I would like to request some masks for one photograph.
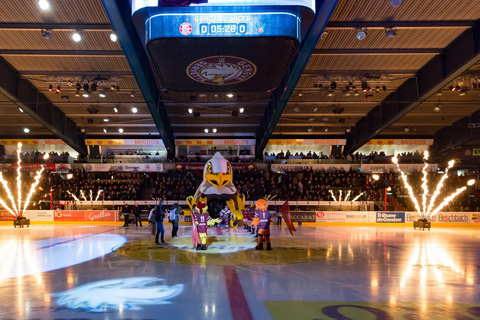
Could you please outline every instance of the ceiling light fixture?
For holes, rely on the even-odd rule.
[[[214,127],[212,130],[213,133],[216,133],[217,131],[216,127],[215,129]]]
[[[357,40],[364,40],[367,35],[367,28],[363,28],[358,31],[356,36]]]
[[[50,2],[47,0],[39,0],[38,3],[38,4],[40,8],[41,9],[45,11],[50,9]]]
[[[117,40],[117,36],[116,34],[112,32],[110,35],[110,39],[112,42],[116,42]]]
[[[245,113],[244,112],[245,109],[242,107],[243,108],[239,108],[239,112],[241,113]]]
[[[188,108],[188,113],[191,114],[193,113],[193,109],[192,108]]]
[[[137,113],[138,111],[139,110],[135,107],[134,107],[130,110],[134,113]]]
[[[328,128],[326,126],[324,129],[325,132],[328,132]]]
[[[84,93],[82,96],[85,98],[88,98],[89,96],[89,94],[88,93]]]
[[[346,131],[348,133],[352,132],[351,131],[351,128],[347,128]]]
[[[124,129],[123,128],[119,128],[118,131],[119,133],[123,133],[124,131]]]
[[[107,129],[105,128],[103,128],[103,132],[106,133],[107,133]]]
[[[113,109],[115,113],[118,113],[118,110],[115,106]]]
[[[410,128],[409,127],[405,127],[404,130],[404,132],[409,132],[410,130]]]
[[[109,122],[109,118],[104,118],[103,121],[105,122]]]
[[[205,133],[208,133],[209,131],[208,127],[207,129],[206,127],[204,130]]]
[[[106,97],[105,93],[101,92],[99,93],[99,97],[104,98]]]
[[[441,104],[439,104],[433,108],[433,111],[436,112],[440,112],[441,110]]]
[[[133,91],[130,95],[131,98],[134,98],[135,97],[135,93]]]
[[[80,42],[82,40],[82,36],[81,32],[77,31],[75,31],[72,35],[72,40],[75,42]]]
[[[232,93],[228,93],[226,96],[229,98],[233,98],[234,95]]]
[[[313,130],[313,128],[308,128],[309,129],[307,129],[309,133],[310,131],[310,134]]]
[[[22,113],[24,113],[24,110],[21,108],[19,108],[19,111]]]
[[[30,129],[29,128],[25,128],[22,130],[26,133],[29,133],[30,131]]]
[[[330,91],[327,95],[328,97],[332,97],[333,95],[333,91]]]

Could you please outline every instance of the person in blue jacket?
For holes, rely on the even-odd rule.
[[[165,216],[165,214],[163,210],[163,199],[160,199],[155,212],[156,229],[155,244],[159,245],[157,244],[167,245],[167,244],[164,240],[164,236],[165,230],[163,225],[163,221]],[[159,244],[159,235],[161,235],[161,241]]]

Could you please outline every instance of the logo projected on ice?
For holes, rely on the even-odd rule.
[[[189,35],[192,31],[192,27],[190,23],[185,22],[181,24],[179,28],[181,34],[184,35]]]
[[[186,71],[189,77],[194,80],[205,84],[218,85],[229,85],[239,83],[250,79],[255,75],[257,68],[252,62],[242,58],[231,56],[211,56],[213,57],[208,57],[195,61],[188,66]]]

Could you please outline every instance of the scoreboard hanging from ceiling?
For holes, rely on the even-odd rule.
[[[277,87],[298,50],[299,46],[315,15],[315,0],[136,0],[132,0],[132,10],[134,23],[150,56],[163,87],[171,91],[188,92],[231,91],[266,91]]]

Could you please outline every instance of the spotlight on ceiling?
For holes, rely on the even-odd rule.
[[[437,92],[436,96],[437,95],[438,96],[442,96],[442,92],[441,91]]]
[[[110,119],[108,118],[104,118],[103,121],[105,122],[109,122]]]
[[[24,110],[21,108],[19,108],[19,111],[22,113],[24,113]]]
[[[332,90],[335,90],[337,87],[337,83],[334,81],[332,81],[330,86]]]
[[[405,127],[404,130],[404,132],[409,132],[410,130],[410,128],[409,127]]]
[[[123,128],[119,128],[118,131],[119,133],[123,133],[124,131],[124,129]]]
[[[80,42],[82,40],[82,36],[81,32],[77,31],[75,31],[72,35],[72,40],[75,42]]]
[[[99,95],[99,97],[104,98],[106,97],[106,94],[102,92],[100,92]]]
[[[356,36],[357,40],[364,40],[367,35],[367,28],[364,28],[358,31]]]
[[[81,95],[85,98],[88,98],[89,96],[89,94],[87,93],[85,93]]]
[[[133,92],[131,92],[130,97],[133,98],[135,97],[135,93]]]
[[[115,106],[113,109],[115,113],[118,113],[118,110]]]
[[[103,132],[106,133],[107,133],[107,129],[105,128],[103,128]]]
[[[433,111],[436,112],[440,112],[441,110],[441,105],[439,104],[433,108]]]
[[[308,128],[308,132],[311,132],[309,133],[313,132],[313,128]]]
[[[192,108],[188,108],[188,113],[191,114],[193,113],[193,109]]]
[[[357,90],[356,92],[355,90],[354,95],[355,96],[359,96],[360,95]]]
[[[226,96],[229,98],[233,98],[234,95],[232,93],[228,93]]]
[[[240,108],[239,109],[239,113],[244,113],[245,109],[242,107]]]
[[[331,90],[327,95],[328,97],[332,97],[334,94],[333,90],[332,92]]]
[[[39,0],[38,3],[38,4],[40,8],[40,9],[45,10],[43,11],[49,10],[50,6],[50,2],[47,0]]]
[[[53,91],[53,85],[51,84],[49,84],[48,91],[51,92]]]
[[[325,132],[328,132],[328,128],[326,126],[324,129]]]
[[[397,7],[401,5],[402,1],[403,0],[391,0],[390,3],[391,6],[393,7]]]
[[[52,33],[47,29],[42,29],[41,32],[42,37],[44,37],[46,39],[51,39],[52,37]]]
[[[29,128],[25,128],[22,130],[26,133],[29,133],[30,131],[30,129]]]
[[[110,35],[110,39],[112,42],[116,42],[117,40],[117,35],[115,33],[111,33]]]
[[[459,96],[465,96],[466,95],[466,91],[463,91],[459,93]]]
[[[205,133],[208,133],[209,131],[208,127],[207,129],[206,127],[204,130]]]
[[[86,131],[86,129],[85,128],[81,128],[80,132],[81,131],[83,133],[87,132]]]
[[[316,112],[314,113],[318,112],[318,108],[316,106],[313,110],[313,112]]]
[[[217,131],[216,127],[215,129],[214,127],[212,130],[213,133],[216,133]]]
[[[347,128],[346,131],[348,133],[352,132],[351,131],[351,128]]]
[[[134,107],[130,110],[134,113],[137,113],[138,111],[139,110],[135,107]]]
[[[394,28],[385,28],[384,30],[387,37],[395,37],[397,34],[397,30]]]

